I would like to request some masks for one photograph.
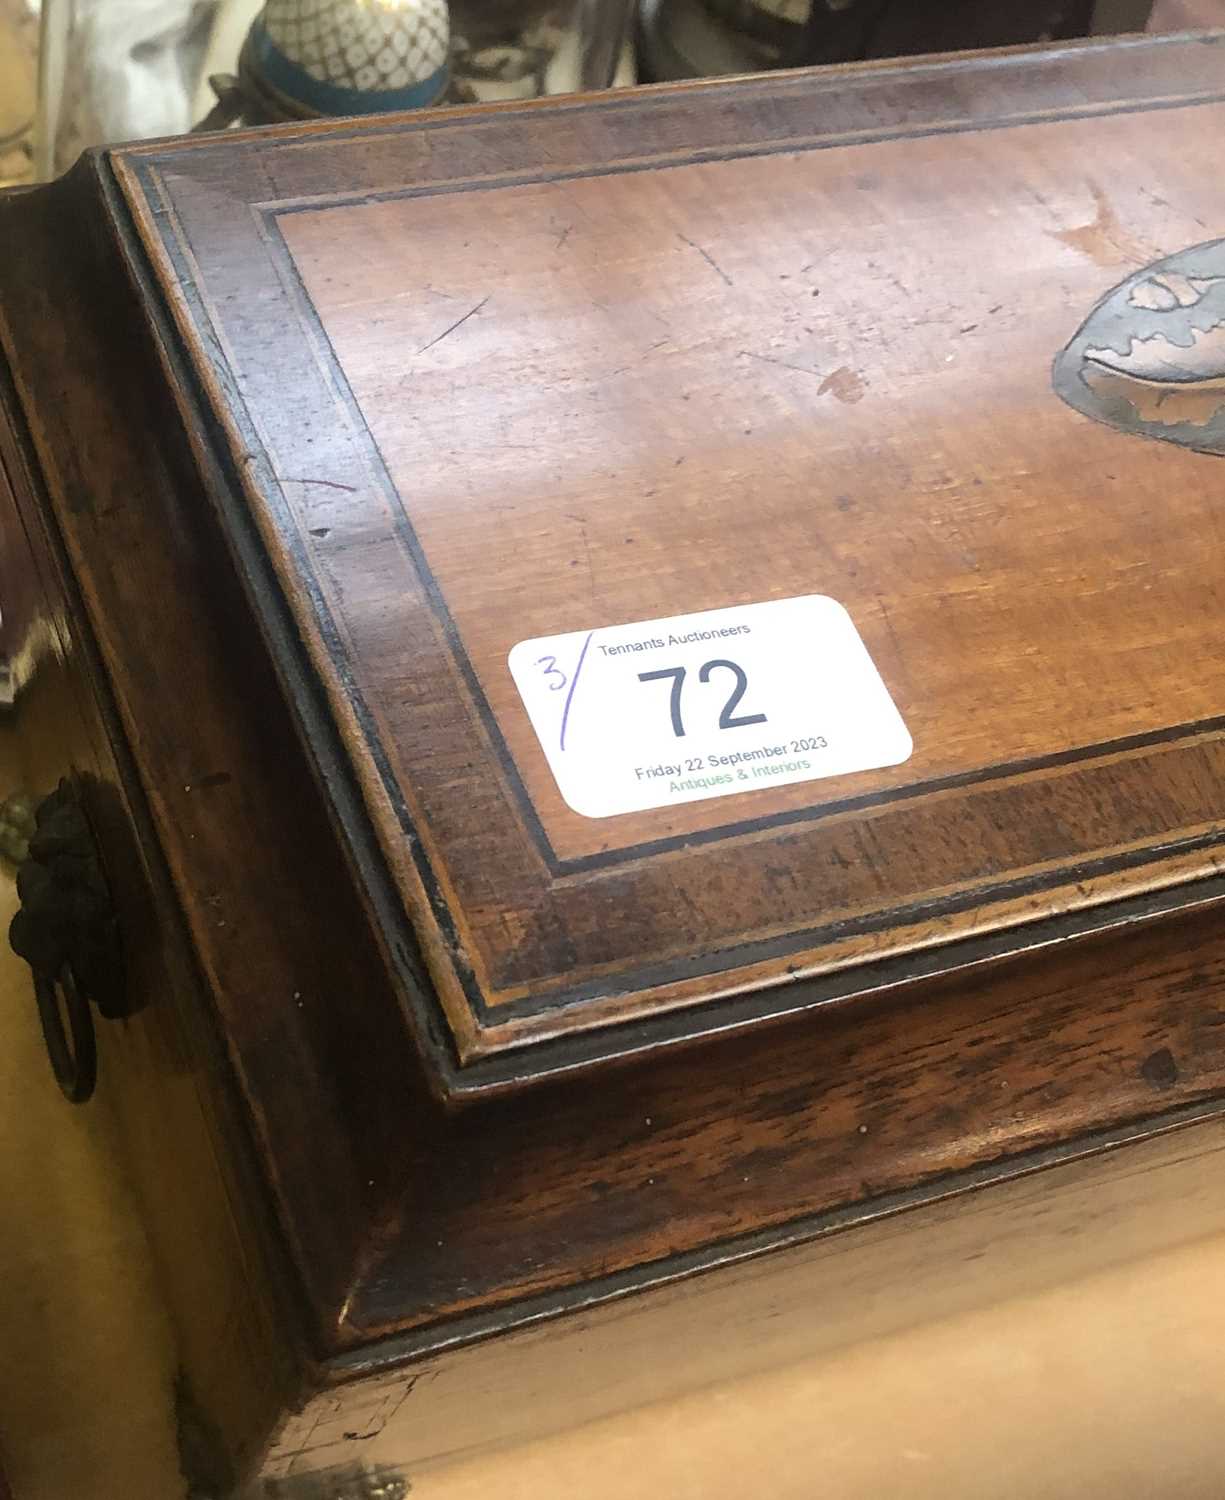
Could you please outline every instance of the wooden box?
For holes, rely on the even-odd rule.
[[[188,1405],[226,1463],[277,1478],[344,1465],[396,1469],[585,1417],[1043,1276],[1197,1234],[1225,1217],[1204,1183],[1221,1147],[1225,691],[1222,687],[1225,209],[1225,38],[1211,35],[1116,41],[153,143],[90,155],[61,183],[0,201],[5,547],[45,601],[5,615],[6,649],[37,641],[8,717],[29,751],[17,780],[33,796],[69,777],[94,825],[122,930],[127,1018],[97,1017],[101,1091],[122,1114],[181,1339]]]

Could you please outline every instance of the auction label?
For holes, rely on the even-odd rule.
[[[901,764],[912,754],[913,742],[847,610],[831,597],[812,595],[522,641],[509,652],[509,668],[562,796],[570,808],[585,817],[599,818]]]

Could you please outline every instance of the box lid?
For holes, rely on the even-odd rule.
[[[1212,38],[1196,49],[1148,44],[1142,78],[1119,43],[1012,56],[990,89],[991,57],[658,91],[125,148],[113,164],[178,337],[166,357],[177,364],[224,520],[402,983],[407,1007],[448,1091],[492,1087],[873,989],[1204,896],[1221,860],[1225,710],[1220,674],[1219,470],[1210,454],[1127,431],[1126,410],[1077,410],[1056,391],[1051,366],[1104,294],[1225,224],[1216,142],[1225,126],[1225,50]]]

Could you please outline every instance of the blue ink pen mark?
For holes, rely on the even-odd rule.
[[[575,691],[588,649],[595,632],[593,631],[588,634],[583,644],[570,684],[562,715],[560,738],[560,750],[564,752],[566,747],[566,737],[569,714]]]
[[[549,683],[550,691],[558,691],[565,687],[567,682],[566,675],[556,666],[556,657],[549,655],[537,659],[536,665],[545,667],[544,678],[554,678],[558,679]]]

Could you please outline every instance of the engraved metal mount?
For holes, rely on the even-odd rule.
[[[1055,363],[1053,378],[1056,393],[1078,411],[1121,430],[1174,443],[1209,454],[1225,454],[1225,240],[1215,240],[1178,252],[1136,273],[1101,299]]]
[[[78,1104],[90,1098],[95,1090],[97,1065],[91,1002],[104,1017],[115,1019],[125,1014],[122,953],[118,925],[92,831],[75,784],[67,778],[33,810],[27,848],[19,864],[16,883],[20,906],[9,927],[9,944],[31,967],[42,1029],[54,1075],[65,1097]]]

